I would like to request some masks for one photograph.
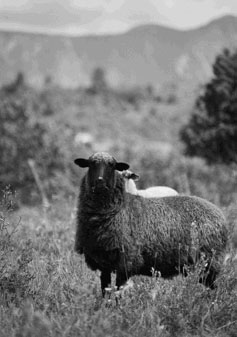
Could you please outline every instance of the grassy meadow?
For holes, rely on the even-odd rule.
[[[193,99],[176,96],[159,96],[134,90],[130,92],[108,92],[97,94],[80,89],[72,91],[66,91],[59,88],[50,88],[41,95],[41,106],[46,103],[48,113],[42,108],[39,114],[35,116],[48,126],[48,134],[60,147],[63,170],[56,166],[53,176],[44,179],[44,171],[39,170],[39,175],[49,200],[49,207],[44,206],[34,181],[27,200],[34,199],[32,204],[21,201],[21,192],[17,191],[16,196],[8,189],[4,190],[0,203],[0,337],[90,336],[94,337],[122,336],[138,336],[187,337],[191,336],[216,337],[237,337],[237,212],[236,167],[217,165],[210,167],[200,158],[188,158],[182,155],[182,147],[178,134],[180,128],[187,120],[192,108]],[[227,249],[223,254],[223,264],[221,273],[217,281],[217,288],[213,290],[206,288],[198,282],[200,269],[206,261],[201,261],[195,271],[189,270],[187,278],[179,276],[171,280],[164,280],[157,270],[153,270],[153,277],[134,276],[119,294],[113,287],[107,290],[106,298],[102,299],[101,294],[99,272],[93,272],[88,269],[82,256],[79,256],[73,251],[76,217],[75,207],[79,183],[83,171],[73,167],[72,161],[76,157],[89,155],[95,150],[107,150],[119,160],[127,161],[131,164],[131,168],[141,176],[139,183],[140,188],[151,185],[167,185],[176,189],[181,193],[193,194],[206,198],[221,207],[227,218],[230,234],[230,239]],[[95,139],[92,145],[75,144],[74,139],[77,131],[89,132]],[[15,202],[19,207],[14,208]]]
[[[223,267],[222,272],[218,280],[218,287],[214,290],[210,290],[198,283],[198,271],[202,266],[198,266],[195,272],[190,272],[187,278],[179,276],[171,280],[165,280],[160,277],[158,272],[154,270],[152,278],[137,276],[130,279],[121,296],[112,288],[103,300],[101,296],[99,273],[92,272],[86,266],[83,258],[73,252],[74,236],[75,210],[70,202],[58,201],[47,210],[42,207],[23,208],[16,212],[10,212],[7,202],[1,205],[1,258],[0,337],[6,337],[15,336],[19,337],[38,336],[206,336],[236,336],[237,320],[237,260],[234,256],[234,240],[228,250],[230,254],[229,258]],[[234,209],[229,209],[229,224],[233,228],[235,218]]]

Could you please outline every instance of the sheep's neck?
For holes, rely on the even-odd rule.
[[[118,199],[113,195],[105,196],[100,195],[98,199],[96,195],[95,195],[91,198],[86,200],[86,205],[87,213],[97,214],[97,213],[101,214],[116,213],[121,209],[122,205],[122,200]]]
[[[125,188],[126,192],[136,195],[137,194],[137,190],[136,185],[134,181],[135,180],[130,179],[126,179],[125,182]]]

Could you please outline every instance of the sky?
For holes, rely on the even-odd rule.
[[[237,15],[237,0],[0,0],[0,29],[13,30],[33,31],[38,32],[76,35],[99,34],[108,34],[121,33],[133,27],[143,24],[155,23],[184,30],[203,25],[215,18],[228,14]]]

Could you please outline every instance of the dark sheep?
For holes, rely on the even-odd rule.
[[[152,267],[161,273],[161,277],[171,277],[183,271],[185,265],[191,265],[195,263],[195,259],[203,253],[208,262],[206,273],[203,283],[208,286],[212,287],[218,273],[220,266],[218,259],[225,247],[227,239],[227,232],[224,215],[215,205],[201,198],[188,196],[174,196],[150,199],[125,192],[125,180],[119,172],[129,168],[129,164],[117,162],[113,157],[106,153],[102,152],[91,155],[88,159],[77,158],[74,163],[81,167],[89,168],[81,182],[78,209],[78,219],[75,242],[75,249],[79,254],[84,254],[87,265],[93,270],[101,270],[101,284],[103,296],[106,289],[111,283],[111,273],[116,271],[116,286],[121,287],[129,277],[136,274],[151,275]]]

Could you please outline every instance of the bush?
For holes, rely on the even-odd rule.
[[[23,80],[17,79],[11,86],[3,87],[0,91],[0,132],[1,136],[0,149],[0,159],[1,163],[0,170],[0,175],[1,179],[0,184],[1,189],[10,184],[13,190],[21,190],[21,201],[26,202],[32,202],[33,196],[38,193],[36,184],[28,163],[28,159],[33,159],[36,163],[36,165],[43,180],[46,178],[48,181],[54,175],[56,171],[64,171],[64,156],[59,145],[56,132],[51,134],[49,127],[37,114],[41,112],[40,108],[40,104],[36,104],[40,97],[37,93],[25,85]]]
[[[99,67],[98,67],[94,69],[94,70],[91,77],[91,85],[88,89],[87,92],[91,94],[98,94],[106,92],[109,89],[106,78],[106,73],[104,69]]]
[[[20,220],[17,224],[12,223],[11,214],[14,205],[13,203],[14,197],[8,188],[3,193],[3,197],[0,203],[0,291],[1,301],[7,302],[18,301],[31,294],[30,285],[30,281],[32,280],[33,276],[30,270],[29,265],[32,259],[32,250],[31,243],[27,238],[23,243],[16,240],[15,234],[20,223]]]
[[[229,166],[223,164],[212,166],[208,166],[203,159],[197,157],[189,158],[178,154],[174,151],[172,151],[166,156],[161,156],[160,154],[153,151],[144,151],[138,156],[131,153],[124,154],[124,158],[130,165],[131,170],[140,175],[140,179],[136,184],[139,189],[146,188],[150,186],[168,186],[174,188],[180,193],[200,196],[220,206],[227,206],[231,203],[236,202],[237,194],[236,187],[236,174],[237,170],[235,165]]]

